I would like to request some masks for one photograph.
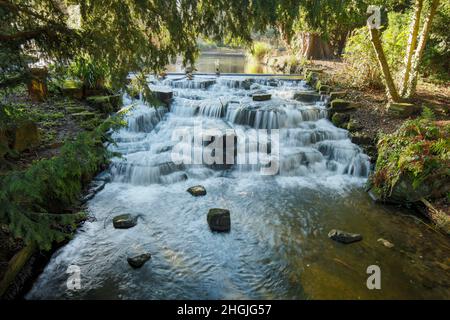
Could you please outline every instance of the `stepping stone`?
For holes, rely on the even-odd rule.
[[[253,101],[266,101],[271,99],[271,94],[265,93],[255,93],[257,94],[253,94]]]
[[[129,214],[122,214],[124,215],[120,215],[113,218],[113,224],[114,228],[119,229],[126,229],[131,228],[137,225],[137,216],[136,216]]]
[[[151,259],[151,254],[149,253],[144,253],[140,254],[134,255],[127,257],[127,260],[128,264],[134,268],[139,268],[143,266],[147,261]]]
[[[207,217],[207,221],[211,230],[211,231],[222,232],[229,232],[230,230],[231,225],[230,218],[230,211],[226,209],[214,208],[209,210]]]
[[[198,186],[194,186],[187,189],[187,192],[194,196],[203,196],[207,194],[206,190],[203,186],[199,185]]]

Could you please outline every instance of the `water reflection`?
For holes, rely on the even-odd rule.
[[[242,52],[225,53],[215,52],[203,52],[195,64],[198,73],[216,73],[216,61],[218,60],[220,64],[220,73],[246,73],[250,74],[267,73],[272,73],[272,70],[268,67],[257,62],[253,59],[247,56]],[[167,72],[184,72],[181,59],[177,59],[176,63],[172,64],[167,67]]]

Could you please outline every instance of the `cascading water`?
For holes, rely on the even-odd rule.
[[[440,238],[412,221],[404,221],[390,209],[372,203],[362,189],[370,170],[369,158],[349,138],[347,131],[335,127],[326,118],[325,100],[308,104],[292,100],[294,92],[308,90],[303,82],[255,77],[196,77],[192,80],[171,78],[155,85],[173,88],[174,96],[169,109],[148,107],[139,100],[126,117],[128,126],[112,134],[117,144],[110,149],[123,155],[113,159],[109,170],[113,180],[88,203],[90,214],[96,219],[85,224],[72,241],[56,253],[26,298],[200,299],[247,298],[380,298],[365,287],[366,267],[381,260],[385,271],[382,296],[387,298],[424,297],[440,297],[447,294],[448,277],[437,276],[424,279],[423,264],[436,258],[443,248]],[[271,162],[277,160],[279,168],[276,175],[262,175],[260,163],[235,163],[223,165],[175,163],[172,156],[176,146],[193,144],[200,125],[203,130],[213,129],[235,142],[240,135],[249,136],[261,129],[267,129],[268,139],[264,142],[244,139],[247,156],[257,158],[268,156]],[[208,209],[217,207],[229,209],[231,213],[231,232],[226,234],[211,233],[205,220]],[[349,247],[340,247],[327,238],[328,230],[335,227],[363,233],[364,241]],[[117,230],[112,227],[111,218],[124,212],[139,215],[138,226],[128,230]],[[152,252],[152,259],[142,269],[132,270],[126,262],[127,253],[142,250]],[[67,290],[67,269],[71,264],[80,268],[81,290]],[[405,252],[393,257],[375,241],[381,236],[388,237]],[[185,189],[198,184],[205,186],[208,195],[193,198]],[[271,100],[258,102],[252,100],[251,94],[262,90],[272,95]],[[181,142],[172,139],[175,130],[183,130],[189,138]],[[435,290],[423,293],[423,281],[433,283]],[[409,259],[419,260],[419,254],[423,258],[419,268],[406,263]],[[203,151],[208,145],[202,142],[193,149]],[[425,233],[429,242],[425,243],[416,236]],[[278,141],[271,134],[279,129]],[[134,102],[124,97],[126,106]]]

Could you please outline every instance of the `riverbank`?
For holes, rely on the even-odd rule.
[[[311,65],[305,66],[306,70],[313,70],[320,80],[333,88],[332,90],[339,93],[338,98],[350,102],[353,106],[342,112],[337,112],[338,116],[329,118],[336,125],[350,131],[353,141],[362,147],[371,158],[371,162],[375,165],[378,155],[377,149],[379,138],[384,135],[396,132],[406,120],[411,120],[419,117],[424,108],[430,109],[433,113],[435,120],[439,123],[449,122],[450,116],[450,87],[427,82],[423,80],[419,82],[416,96],[411,102],[417,107],[414,113],[399,116],[390,113],[386,107],[388,102],[384,90],[362,89],[352,86],[348,81],[348,77],[345,73],[345,63],[333,61],[311,61]],[[450,209],[447,196],[442,198],[422,201],[413,204],[414,208],[429,219],[446,233],[450,231]]]
[[[107,155],[103,143],[106,131],[116,123],[99,105],[88,100],[67,97],[58,92],[49,95],[45,101],[39,102],[32,101],[22,86],[7,95],[1,96],[2,126],[2,152],[0,160],[1,207],[0,250],[0,298],[11,299],[19,297],[28,289],[34,279],[42,270],[55,249],[64,243],[86,218],[84,201],[79,194],[93,192],[90,182],[97,172],[104,170],[107,163]]]

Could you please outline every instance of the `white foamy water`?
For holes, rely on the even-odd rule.
[[[321,273],[308,275],[308,266],[314,265],[321,270],[333,265],[333,258],[337,255],[365,274],[365,268],[373,262],[374,257],[385,254],[385,248],[376,246],[376,239],[387,230],[395,230],[399,241],[412,237],[399,227],[395,216],[385,208],[373,204],[361,189],[369,173],[369,159],[360,148],[351,142],[347,131],[336,127],[326,119],[327,113],[324,100],[309,104],[292,100],[295,92],[307,90],[303,82],[241,77],[196,77],[193,81],[173,78],[154,84],[174,89],[174,98],[169,108],[156,109],[139,101],[126,117],[128,126],[112,134],[117,143],[110,150],[122,153],[122,157],[113,158],[109,170],[113,180],[87,205],[95,221],[86,222],[72,241],[57,252],[26,298],[181,299],[299,298],[318,297],[317,286],[310,286],[311,280],[325,290],[330,283]],[[249,134],[258,129],[279,130],[279,141],[269,140],[263,149],[260,141],[248,141],[247,148],[253,143],[254,149],[250,155],[258,158],[265,149],[279,149],[279,154],[274,156],[279,162],[279,173],[273,176],[260,175],[261,164],[241,164],[211,165],[174,163],[171,154],[177,142],[172,140],[173,131],[183,129],[195,139],[196,127],[201,125],[204,129],[214,129],[226,135],[241,133]],[[364,238],[375,242],[369,250],[361,249],[340,253],[332,245],[326,235],[334,227],[364,232]],[[227,234],[211,233],[205,220],[208,209],[217,207],[230,209],[231,213],[231,232]],[[412,293],[420,295],[415,286],[407,281],[408,273],[393,271],[391,286],[395,297],[404,297]],[[124,213],[139,214],[138,226],[127,230],[117,230],[112,227],[112,217]],[[152,252],[152,259],[140,269],[131,269],[126,260],[127,254],[137,249]],[[357,296],[370,297],[370,292],[360,286],[366,282],[356,273],[349,276],[337,266],[335,273],[345,277]],[[78,265],[81,270],[81,291],[69,291],[66,286],[68,265]],[[185,189],[198,184],[205,186],[208,195],[194,198]],[[250,95],[259,90],[272,94],[272,100],[254,103]],[[409,257],[386,260],[388,270],[397,270]],[[411,232],[417,235],[419,226],[407,222]],[[414,267],[410,267],[414,277],[421,278]],[[396,280],[406,276],[404,286]],[[208,146],[204,144],[196,147],[202,150]],[[132,102],[125,96],[125,105]],[[422,252],[433,252],[426,247]]]

